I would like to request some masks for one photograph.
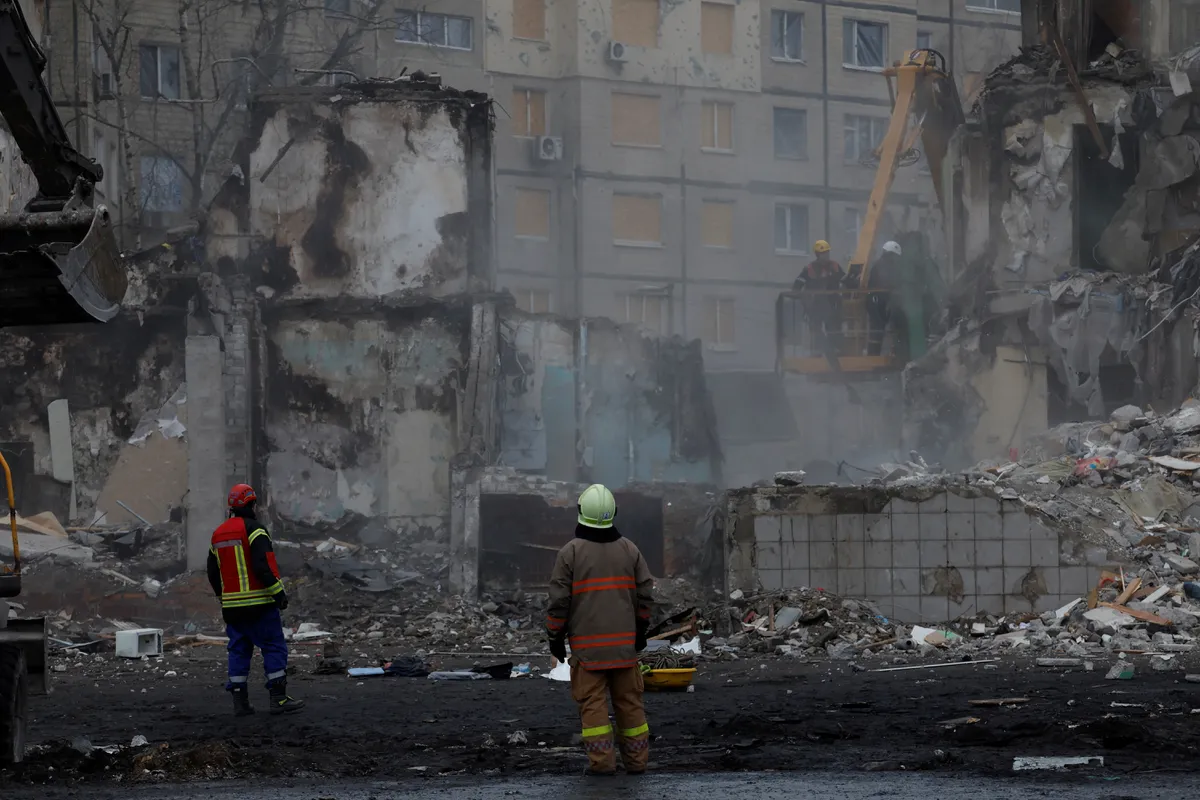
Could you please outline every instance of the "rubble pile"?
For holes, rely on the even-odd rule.
[[[1044,43],[1020,48],[1016,55],[993,69],[986,80],[986,85],[993,88],[1012,82],[1025,84],[1038,83],[1051,83],[1068,79],[1062,59],[1053,46]],[[1118,82],[1135,83],[1153,78],[1152,68],[1140,51],[1121,47],[1114,43],[1078,72],[1082,79],[1092,78]]]
[[[897,641],[902,628],[884,616],[868,601],[842,598],[818,588],[801,588],[746,597],[740,590],[733,593],[725,610],[734,633],[726,637],[715,637],[704,644],[709,657],[734,659],[749,654],[772,654],[815,657],[827,654],[835,658],[850,658],[873,647],[881,647]]]
[[[1155,657],[1155,669],[1172,669],[1171,659],[1182,653],[1200,652],[1200,640],[1195,636],[1200,622],[1200,584],[1186,582],[1179,586],[1143,587],[1140,577],[1121,582],[1118,576],[1104,571],[1093,597],[1076,599],[1062,608],[1042,614],[1026,613],[960,619],[937,628],[901,624],[882,616],[870,601],[841,598],[817,589],[788,590],[746,599],[736,592],[731,596],[730,611],[741,615],[739,633],[705,642],[705,657],[715,660],[772,654],[797,658],[849,660],[870,656],[892,657],[893,663],[906,664],[913,658],[956,656],[976,660],[1004,654],[1037,654],[1039,666],[1058,667],[1085,666],[1089,659],[1123,658],[1134,655]]]

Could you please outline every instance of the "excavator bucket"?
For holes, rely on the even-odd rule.
[[[83,207],[72,210],[37,212],[0,216],[0,327],[108,321],[118,314],[127,286],[127,278],[108,211],[104,206]]]

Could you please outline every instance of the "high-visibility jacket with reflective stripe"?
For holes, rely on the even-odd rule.
[[[267,562],[274,581],[266,585],[253,568],[251,561],[251,545],[261,536],[269,537],[265,529],[256,526],[253,530],[247,530],[246,520],[239,517],[232,517],[217,528],[212,537],[211,552],[217,559],[221,582],[221,603],[223,608],[236,608],[260,605],[273,604],[275,596],[284,590],[279,578],[279,572],[274,552],[267,552]]]
[[[574,539],[559,551],[549,587],[550,603],[547,611],[546,630],[550,636],[568,634],[573,657],[588,671],[629,668],[636,665],[637,651],[635,646],[639,621],[647,624],[652,600],[653,579],[644,558],[635,544],[612,529],[593,530],[580,526]]]

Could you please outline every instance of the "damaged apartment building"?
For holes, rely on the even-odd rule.
[[[705,485],[719,481],[720,458],[698,345],[646,337],[628,326],[523,313],[493,287],[492,103],[485,95],[452,89],[418,79],[355,82],[332,88],[291,87],[261,93],[253,104],[249,132],[203,221],[130,258],[130,289],[122,316],[106,326],[8,331],[0,336],[5,407],[0,447],[15,465],[21,508],[78,523],[177,522],[183,529],[179,570],[201,568],[230,483],[246,480],[257,487],[277,535],[299,541],[335,536],[366,544],[468,596],[478,591],[482,563],[510,565],[509,571],[483,570],[483,578],[502,586],[533,585],[550,569],[544,544],[569,535],[574,494],[581,482],[602,481],[616,488],[660,572],[690,570],[696,557],[687,543]]]
[[[1156,408],[1173,407],[1193,392],[1197,378],[1197,340],[1194,326],[1200,227],[1200,106],[1192,87],[1200,85],[1200,51],[1194,47],[1199,9],[1188,3],[1040,0],[1023,6],[1024,47],[988,77],[968,123],[955,132],[943,171],[946,248],[951,266],[950,320],[960,320],[927,356],[909,365],[905,373],[905,444],[952,467],[1008,456],[1027,436],[1062,422],[1101,417],[1128,402]]]

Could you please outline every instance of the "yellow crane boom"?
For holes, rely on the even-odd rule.
[[[860,288],[867,287],[871,259],[883,213],[901,157],[911,149],[916,140],[920,136],[939,202],[943,203],[942,166],[951,135],[965,121],[960,98],[943,56],[934,50],[915,50],[908,53],[906,59],[884,70],[893,99],[893,110],[885,136],[877,151],[879,162],[866,213],[854,254],[848,266],[851,274],[858,274]]]

